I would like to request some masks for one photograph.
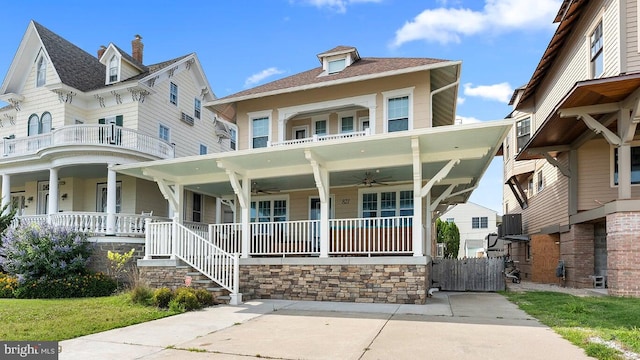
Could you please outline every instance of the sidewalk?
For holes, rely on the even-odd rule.
[[[498,358],[541,359],[557,358],[588,359],[583,351],[531,318],[499,294],[479,293],[437,293],[426,305],[410,305],[262,300],[250,301],[240,306],[219,306],[61,342],[62,350],[60,360],[83,359],[248,359],[266,358],[285,359],[403,359],[426,358],[449,359],[479,359]]]

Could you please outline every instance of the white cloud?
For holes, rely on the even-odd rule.
[[[269,77],[280,74],[284,73],[284,71],[280,70],[275,67],[270,67],[252,75],[245,80],[245,87],[251,86],[260,82],[264,80]]]
[[[469,117],[461,116],[457,115],[456,117],[455,124],[458,125],[462,125],[467,124],[478,123],[482,121],[478,119],[473,117]]]
[[[419,14],[411,21],[406,22],[397,32],[391,46],[396,47],[408,42],[419,40],[444,44],[452,42],[459,43],[462,37],[490,31],[495,32],[501,32],[517,30],[527,30],[543,28],[553,28],[552,20],[560,7],[561,0],[486,0],[484,8],[479,11],[463,8],[448,8],[442,7],[434,9],[428,9]],[[448,1],[439,1],[444,6],[448,5]]]
[[[348,5],[360,3],[378,3],[383,0],[301,0],[301,2],[314,6],[318,8],[326,8],[339,13],[346,13],[347,7]]]
[[[489,100],[493,100],[505,103],[509,102],[514,90],[507,81],[499,84],[487,85],[481,85],[474,87],[472,83],[464,84],[464,95],[471,96],[480,97]]]
[[[466,98],[458,97],[457,100],[457,104],[460,105],[464,104],[464,103],[466,100]]]

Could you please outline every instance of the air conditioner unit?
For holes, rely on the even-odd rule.
[[[504,236],[511,235],[522,235],[522,214],[505,214],[502,218],[502,224],[498,226],[498,232],[499,238],[503,238]]]

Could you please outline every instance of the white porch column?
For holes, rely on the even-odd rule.
[[[369,118],[370,134],[374,134],[378,133],[377,129],[376,128],[376,106],[372,106],[370,107],[369,108]]]
[[[50,224],[51,222],[51,215],[58,213],[58,168],[51,168],[49,176],[49,189],[48,212],[48,218]]]
[[[412,230],[412,238],[413,256],[424,256],[423,239],[423,234],[422,230],[423,228],[422,195],[422,163],[420,157],[420,152],[419,139],[415,138],[412,141],[413,171],[413,187],[414,213],[412,223],[413,223]]]
[[[107,182],[107,199],[106,210],[107,214],[106,223],[106,236],[112,236],[116,234],[116,208],[117,204],[116,193],[117,193],[116,172],[110,168],[114,165],[109,163],[108,167]]]
[[[323,167],[319,175],[321,175],[323,184],[322,189],[324,192],[324,196],[320,196],[321,201],[320,208],[320,257],[324,258],[328,257],[329,248],[330,232],[329,220],[330,216],[330,193],[329,172]]]
[[[184,186],[181,184],[174,184],[174,191],[177,204],[177,209],[175,209],[174,214],[174,218],[177,218],[177,223],[182,225],[184,220],[185,214],[183,214],[184,210]]]
[[[628,142],[618,147],[618,199],[631,199],[631,148]]]
[[[431,195],[429,192],[425,197],[426,205],[425,223],[424,221],[426,237],[425,235],[425,252],[427,256],[433,256],[432,252],[433,220],[433,210],[431,207]]]
[[[11,190],[10,175],[8,174],[2,174],[2,196],[1,205],[3,208],[9,204],[11,200],[11,193],[10,188]],[[8,211],[10,209],[7,209],[7,213]]]
[[[215,220],[216,224],[221,224],[222,222],[222,202],[220,198],[218,197],[216,197],[216,213]]]
[[[250,218],[251,196],[251,181],[248,176],[242,176],[241,196],[247,201],[240,201],[241,207],[241,232],[242,236],[241,251],[241,258],[249,258],[250,235]]]

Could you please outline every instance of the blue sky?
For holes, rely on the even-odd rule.
[[[514,88],[527,83],[555,29],[553,22],[562,0],[441,0],[419,1],[393,0],[252,0],[248,1],[128,1],[125,9],[117,9],[118,2],[58,1],[14,1],[3,4],[0,66],[0,73],[4,77],[30,20],[36,21],[90,53],[95,54],[100,46],[111,42],[128,51],[134,34],[143,36],[145,64],[151,64],[193,52],[197,53],[214,92],[219,97],[319,66],[316,54],[340,45],[356,46],[361,57],[428,57],[462,61],[462,72],[457,115],[465,122],[503,119],[512,110],[507,104]],[[496,158],[471,198],[474,202],[502,213],[502,159]]]

